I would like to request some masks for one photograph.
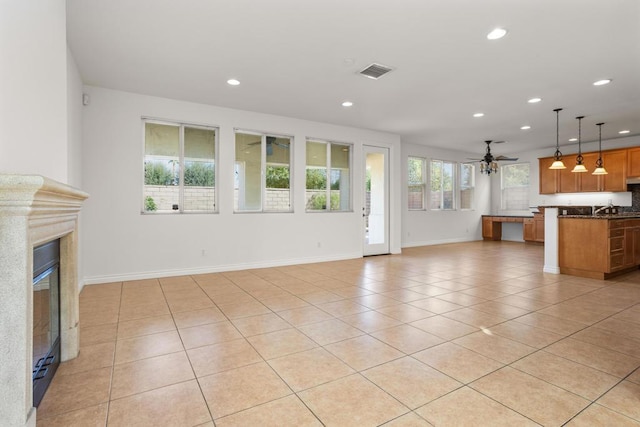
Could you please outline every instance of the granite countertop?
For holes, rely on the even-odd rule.
[[[640,219],[640,212],[625,212],[627,213],[611,214],[599,214],[595,216],[593,215],[559,215],[558,218],[570,218],[593,219],[633,219],[637,218]]]

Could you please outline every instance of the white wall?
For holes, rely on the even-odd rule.
[[[7,0],[0,3],[0,173],[39,174],[67,184],[68,179],[67,136],[67,80],[66,13],[64,0]]]
[[[390,147],[392,198],[392,229],[391,252],[400,252],[400,138],[395,135],[276,116],[134,94],[88,86],[83,89],[92,99],[83,111],[83,189],[91,195],[83,210],[83,226],[84,276],[86,284],[138,278],[288,264],[300,262],[360,257],[363,252],[363,229],[361,212],[363,200],[362,144]],[[141,215],[143,147],[141,120],[144,116],[216,126],[220,128],[217,187],[219,214]],[[234,127],[294,136],[293,157],[293,185],[294,213],[233,214]],[[339,213],[305,213],[304,187],[305,177],[305,141],[309,137],[354,143],[353,173],[354,181],[353,212]]]
[[[478,157],[477,153],[464,153],[439,149],[422,145],[403,142],[402,147],[403,184],[402,189],[402,246],[407,247],[477,240],[482,239],[481,215],[489,214],[490,204],[490,182],[496,180],[494,176],[480,175],[478,166],[476,170],[475,210],[435,211],[428,210],[422,211],[409,211],[407,207],[408,200],[407,187],[407,163],[409,157],[422,157],[428,160],[435,159],[456,162],[469,162],[468,157]]]
[[[83,83],[71,51],[67,48],[67,121],[67,183],[77,188],[82,188],[82,114],[83,110],[82,97]]]

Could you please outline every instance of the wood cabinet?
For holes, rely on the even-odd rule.
[[[534,216],[534,241],[536,242],[543,243],[545,240],[545,220],[544,213],[535,213]]]
[[[640,177],[640,147],[634,147],[636,148],[631,148],[627,150],[627,166],[628,164],[627,176],[632,177]]]
[[[484,240],[502,240],[502,223],[523,223],[523,240],[527,242],[544,242],[544,216],[541,212],[533,216],[535,217],[515,216],[495,216],[487,215],[482,217],[482,235]]]
[[[575,164],[575,155],[564,156],[564,160],[567,169],[553,170],[548,169],[553,161],[553,157],[539,158],[539,182],[540,194],[591,192],[618,192],[627,191],[626,176],[640,176],[640,165],[636,166],[637,175],[631,174],[630,152],[635,149],[622,149],[619,150],[602,151],[603,164],[608,173],[607,175],[593,175],[595,164],[599,156],[598,152],[583,153],[583,162],[589,171],[585,173],[575,173],[571,172]],[[637,160],[640,164],[640,148],[638,148]]]
[[[527,218],[523,220],[523,238],[526,242],[530,242],[535,241],[535,223],[533,218]]]
[[[600,279],[605,279],[626,271],[637,268],[640,264],[640,219],[606,219],[588,217],[586,218],[558,218],[558,246],[560,273]]]

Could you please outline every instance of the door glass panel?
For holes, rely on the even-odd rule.
[[[385,156],[381,153],[366,153],[367,188],[366,207],[365,211],[366,217],[366,223],[365,242],[369,245],[373,245],[385,243],[387,234],[386,225],[386,197]]]
[[[215,130],[189,127],[184,127],[184,211],[213,211],[215,208],[214,202],[215,196],[214,186],[215,168],[214,158],[216,137]]]
[[[236,164],[235,171],[236,177],[235,184],[234,207],[235,211],[260,211],[262,208],[262,172],[261,168],[262,150],[262,136],[249,134],[236,133]]]

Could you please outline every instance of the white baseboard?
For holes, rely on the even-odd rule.
[[[210,266],[182,269],[158,270],[154,271],[125,273],[121,274],[85,277],[82,281],[84,285],[88,285],[157,278],[213,273],[251,269],[276,267],[292,265],[334,261],[362,258],[362,253],[347,253],[338,255],[279,260],[265,261],[252,263],[248,263],[214,266]]]
[[[560,274],[560,268],[558,267],[544,266],[543,271],[545,273],[556,274]]]

